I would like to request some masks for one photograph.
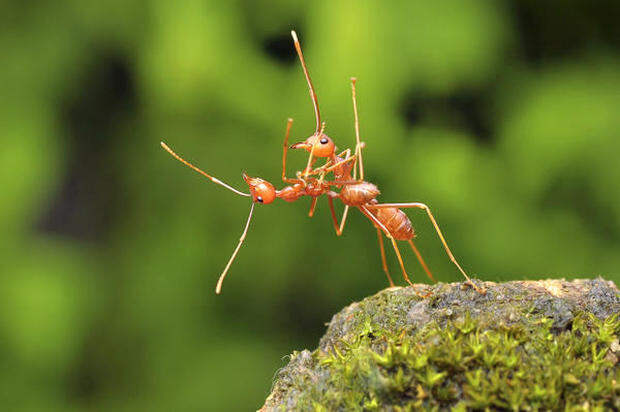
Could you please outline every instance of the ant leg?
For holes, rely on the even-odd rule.
[[[347,219],[349,208],[348,204],[347,206],[346,204],[345,206],[341,222],[339,228],[340,233],[342,234]]]
[[[352,149],[348,148],[347,149],[338,154],[337,156],[340,157],[345,156],[343,157],[348,158],[350,155],[351,150]]]
[[[331,166],[325,169],[324,170],[325,173],[328,173],[340,166],[347,163],[358,160],[356,159],[358,158],[354,155],[338,162]]]
[[[473,282],[460,265],[450,250],[444,237],[430,209],[426,204],[418,202],[413,202],[411,203],[388,203],[372,205],[367,206],[370,208],[417,208],[422,209],[426,212],[438,235],[448,256],[462,274],[467,280],[468,283],[477,291],[482,294],[487,293],[484,288],[480,288]]]
[[[290,130],[292,126],[293,120],[292,118],[288,118],[287,123],[285,137],[283,147],[282,170],[282,180],[286,183],[290,183],[294,184],[299,182],[299,180],[286,177],[286,165],[287,159],[288,143]]]
[[[362,206],[358,206],[359,210],[372,222],[374,226],[380,228],[384,233],[388,239],[392,239],[393,238],[391,234],[384,224],[377,219],[368,209],[368,205],[360,205]]]
[[[350,206],[346,205],[344,211],[340,225],[338,222],[335,211],[332,197],[334,196],[328,194],[328,201],[332,218],[333,223],[337,236],[341,236],[343,232],[344,227],[347,218],[349,207]]]
[[[311,204],[311,206],[308,215],[309,217],[313,217],[313,216],[315,209],[317,203],[318,197],[313,197]]]
[[[321,187],[323,186],[324,179],[327,173],[328,172],[322,171],[324,172],[321,172],[318,182],[318,186]]]
[[[432,293],[423,294],[417,291],[416,287],[410,280],[405,270],[403,260],[397,245],[396,241],[385,226],[367,209],[367,205],[361,205],[363,206],[358,206],[359,210],[372,221],[374,225],[382,230],[391,241],[397,256],[403,275],[405,279],[412,287],[417,295],[422,298],[428,297]]]
[[[340,181],[326,181],[325,184],[332,186],[339,186],[352,185],[356,185],[360,183],[358,180],[342,180]]]
[[[356,161],[357,157],[354,155],[350,157],[350,149],[348,149],[343,153],[347,154],[345,159],[339,161],[331,166],[332,160],[329,161],[324,165],[319,168],[313,170],[308,174],[312,175],[321,173],[320,174],[319,184],[325,184],[329,186],[335,185],[336,186],[340,186],[353,184],[357,184],[360,182],[356,180],[340,181],[336,180],[332,181],[324,181],[326,174],[334,170],[343,164]],[[345,220],[348,213],[349,206],[346,206],[343,218]],[[344,221],[341,225],[341,230],[344,225]]]
[[[313,171],[312,167],[316,159],[314,159],[314,155],[315,145],[313,144],[311,149],[306,168],[303,173],[303,177],[307,179],[308,175]],[[325,122],[323,122],[320,130],[319,135],[322,134],[325,127]]]
[[[410,245],[421,265],[429,278],[434,282],[436,282],[430,270],[426,264],[419,251],[415,245],[412,239],[409,239],[408,242]]]
[[[332,196],[331,198],[328,194],[328,201],[330,209],[332,219],[335,231],[336,231],[337,236],[340,236],[342,233],[339,229],[338,221],[336,215],[335,211]]]
[[[346,154],[345,159],[345,160],[349,158],[350,156],[350,149],[346,149],[346,150],[342,152],[336,156],[335,155],[333,159],[328,160],[324,165],[311,171],[311,174],[318,174],[324,171],[325,171],[326,168],[334,166],[334,160],[335,158],[339,158]],[[336,164],[336,165],[342,163],[342,161],[337,163]]]
[[[311,173],[312,171],[312,167],[316,160],[315,158],[314,160],[314,146],[313,144],[308,160],[307,165],[302,174],[302,175],[304,179],[308,177]]]
[[[333,165],[332,160],[328,160],[326,163],[321,166],[316,168],[309,171],[309,175],[317,175],[322,173],[329,167]]]
[[[357,79],[353,77],[351,79],[352,93],[352,97],[354,112],[356,141],[355,154],[359,159],[360,180],[364,181],[364,172],[363,165],[362,150],[363,146],[360,141],[359,122],[357,106],[356,94],[356,90],[355,86]]]
[[[387,267],[385,251],[384,246],[383,237],[380,229],[377,226],[377,234],[379,243],[383,269],[387,276],[390,284],[390,287],[394,287],[394,283],[390,275],[388,267]]]
[[[342,233],[344,229],[344,226],[346,222],[349,210],[349,205],[345,205],[345,206],[341,222],[339,228],[340,233]],[[355,155],[351,157],[350,156],[350,149],[348,149],[341,153],[346,153],[345,159],[341,162],[337,163],[339,164],[343,164],[351,159],[355,159],[358,157]],[[356,162],[354,162],[354,173],[355,175]],[[389,279],[389,275],[388,273],[388,277]],[[391,283],[391,279],[390,277],[390,281]]]
[[[391,240],[392,244],[397,256],[403,275],[405,279],[409,285],[414,286],[412,282],[410,280],[407,274],[405,269],[403,260],[399,250],[395,239],[391,237],[390,241]]]
[[[398,260],[402,270],[403,275],[405,279],[413,289],[416,294],[421,298],[425,298],[431,295],[433,293],[429,291],[425,294],[420,293],[417,289],[415,285],[411,282],[406,273],[403,262],[402,257],[399,250],[395,239],[393,237],[391,240],[395,251],[397,255]]]
[[[357,157],[354,155],[333,164],[331,160],[322,166],[318,168],[312,170],[308,172],[309,176],[320,174],[322,179],[325,175],[331,172],[340,166],[344,164],[356,161]],[[359,183],[359,181],[351,181],[351,183]]]

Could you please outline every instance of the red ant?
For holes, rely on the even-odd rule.
[[[428,206],[422,203],[379,203],[376,199],[380,192],[375,185],[364,180],[362,149],[366,146],[360,141],[359,126],[355,88],[356,79],[352,78],[352,97],[354,110],[356,142],[355,154],[351,155],[350,148],[337,155],[334,141],[324,133],[324,124],[321,123],[317,97],[312,84],[296,33],[292,30],[293,41],[305,75],[314,109],[316,124],[315,132],[304,141],[291,145],[292,149],[305,149],[310,153],[306,167],[303,172],[297,172],[296,178],[286,178],[286,163],[289,135],[293,120],[288,118],[283,148],[282,181],[291,184],[278,191],[269,181],[243,174],[243,178],[248,185],[250,193],[241,192],[212,176],[180,157],[165,144],[161,142],[162,147],[178,160],[214,182],[242,196],[251,197],[253,201],[244,230],[237,246],[217,282],[216,293],[220,294],[223,281],[246,236],[252,216],[255,203],[270,204],[278,197],[290,203],[306,195],[313,198],[309,215],[313,215],[317,199],[323,194],[327,195],[335,231],[338,236],[342,234],[349,207],[356,207],[376,226],[383,267],[391,286],[395,286],[387,268],[382,233],[391,240],[405,280],[413,286],[406,272],[396,240],[403,240],[407,241],[429,277],[434,280],[431,273],[418,250],[413,242],[414,232],[411,222],[401,208],[420,208],[426,212],[451,260],[471,285],[480,293],[486,292],[473,283],[452,254],[438,225]],[[338,198],[346,205],[341,222],[337,220],[333,203],[333,198]],[[327,162],[321,167],[313,169],[314,157],[328,158]],[[324,176],[333,172],[334,180],[326,180]],[[357,167],[359,163],[360,179],[357,179]],[[341,190],[336,193],[332,188]]]

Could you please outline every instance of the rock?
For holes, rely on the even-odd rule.
[[[620,334],[620,294],[614,283],[599,278],[594,280],[572,280],[517,281],[504,283],[483,282],[487,292],[484,296],[462,283],[428,285],[417,285],[418,290],[433,292],[429,298],[420,298],[412,288],[393,287],[350,305],[333,317],[316,350],[292,353],[290,363],[278,373],[272,392],[261,411],[300,410],[385,410],[438,409],[442,410],[495,409],[536,409],[563,410],[578,407],[620,409],[620,369],[618,363],[618,338]]]

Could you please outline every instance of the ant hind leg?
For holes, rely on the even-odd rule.
[[[375,227],[380,228],[386,235],[391,241],[399,262],[402,272],[404,278],[414,291],[419,297],[424,298],[430,296],[431,292],[424,294],[420,293],[415,286],[408,277],[401,254],[398,248],[396,241],[385,226],[385,225],[378,220],[367,208],[367,206],[358,206],[358,208],[365,216],[369,218]]]
[[[430,209],[426,204],[418,202],[413,202],[409,203],[385,203],[366,206],[371,209],[386,208],[415,208],[422,209],[426,212],[429,219],[433,225],[436,232],[449,258],[466,279],[468,284],[472,286],[475,290],[481,294],[486,294],[486,290],[484,287],[480,288],[473,282],[458,262],[452,253]]]
[[[431,280],[431,281],[436,282],[436,281],[433,276],[432,273],[426,264],[421,254],[415,245],[412,239],[409,239],[408,242],[410,246],[424,270],[427,275]]]
[[[395,286],[393,281],[390,275],[388,267],[387,267],[385,251],[384,246],[383,237],[380,229],[377,226],[376,231],[377,229],[377,235],[379,243],[380,250],[382,262],[382,267],[387,276],[388,279],[390,284],[390,288]]]

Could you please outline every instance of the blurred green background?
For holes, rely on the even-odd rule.
[[[496,281],[550,277],[595,277],[620,281],[620,139],[620,38],[618,1],[536,1],[366,2],[116,1],[99,2],[66,1],[5,2],[0,5],[1,180],[0,403],[10,410],[252,410],[261,406],[277,369],[286,363],[285,353],[315,346],[332,314],[343,306],[386,287],[374,230],[367,220],[354,210],[342,239],[335,236],[324,198],[313,219],[306,218],[310,200],[257,207],[250,232],[219,297],[214,294],[215,283],[242,230],[250,202],[213,184],[173,160],[158,145],[162,138],[181,154],[231,185],[244,189],[242,170],[279,185],[281,146],[287,117],[293,117],[292,142],[310,135],[314,126],[311,104],[288,31],[298,30],[329,132],[341,148],[354,146],[349,76],[358,76],[358,97],[367,179],[380,185],[383,201],[424,201],[430,205],[462,265],[479,279]],[[411,211],[421,250],[439,281],[461,281],[422,212]],[[413,279],[426,281],[411,251],[401,248]],[[289,172],[303,168],[306,154],[291,153]],[[402,284],[394,254],[387,250],[393,276]]]

